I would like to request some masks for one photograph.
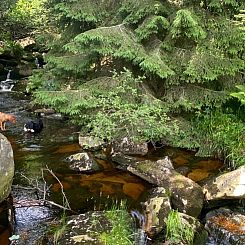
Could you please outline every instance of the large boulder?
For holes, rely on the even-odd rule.
[[[244,199],[245,197],[245,166],[243,166],[235,170],[221,175],[208,180],[203,186],[203,193],[205,194],[205,198],[210,201],[210,200],[231,199]]]
[[[12,182],[14,174],[14,162],[13,151],[10,143],[5,136],[0,133],[0,203],[7,198],[10,193],[11,189]]]
[[[171,196],[171,202],[174,209],[177,209],[181,212],[189,215],[195,217],[199,215],[202,209],[203,205],[203,195],[202,188],[196,183],[190,179],[180,174],[173,169],[171,162],[166,156],[165,159],[160,160],[156,161],[146,160],[136,161],[128,166],[127,170],[152,184],[166,188],[169,192]]]

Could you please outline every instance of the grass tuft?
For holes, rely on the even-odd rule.
[[[171,211],[168,216],[166,224],[167,226],[166,236],[166,240],[170,242],[172,244],[186,244],[190,245],[193,244],[194,235],[194,231],[192,226],[186,223],[184,223],[182,222],[178,211],[176,210],[171,210]]]
[[[106,215],[109,221],[111,222],[112,226],[112,230],[108,233],[105,232],[100,235],[99,239],[106,245],[133,245],[134,243],[133,239],[134,237],[134,233],[133,231],[131,218],[127,210],[127,207],[126,202],[122,201],[118,204],[113,205],[113,206],[110,211],[107,211]]]

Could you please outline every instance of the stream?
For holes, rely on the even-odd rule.
[[[97,158],[95,159],[101,167],[101,171],[91,174],[84,174],[71,170],[65,160],[66,157],[82,151],[78,144],[78,137],[79,129],[63,119],[58,115],[47,116],[43,117],[44,127],[43,131],[39,134],[34,135],[24,132],[23,125],[29,120],[35,118],[35,115],[27,110],[30,100],[24,93],[25,90],[24,81],[17,81],[12,91],[0,91],[0,111],[7,113],[14,114],[17,119],[17,124],[11,124],[7,123],[7,131],[3,133],[11,143],[14,152],[15,166],[15,174],[12,192],[13,201],[15,204],[15,226],[13,230],[9,229],[7,223],[5,229],[0,229],[0,245],[10,244],[8,238],[14,234],[20,234],[26,237],[26,244],[32,244],[49,228],[48,222],[58,218],[61,210],[54,206],[50,207],[35,205],[33,201],[40,198],[35,190],[34,186],[43,190],[44,185],[51,187],[47,193],[47,199],[55,203],[63,206],[64,204],[61,185],[53,175],[45,169],[51,170],[62,184],[71,209],[78,213],[82,213],[93,210],[103,210],[108,208],[117,201],[126,200],[130,210],[140,210],[142,202],[146,193],[152,187],[148,183],[137,177],[125,171],[116,168],[112,162],[107,161]],[[154,159],[160,158],[168,155],[171,159],[176,167],[184,168],[187,163],[191,166],[200,166],[194,167],[189,177],[196,181],[199,181],[208,176],[211,172],[216,173],[222,166],[222,162],[220,161],[195,157],[193,152],[178,149],[166,148],[166,149],[152,152],[150,157]],[[203,168],[207,165],[207,169]]]
[[[101,210],[107,208],[112,204],[123,199],[127,201],[129,208],[136,209],[140,208],[140,199],[142,194],[151,186],[139,178],[127,172],[115,168],[112,163],[99,159],[95,159],[103,170],[93,174],[81,174],[70,169],[65,159],[70,155],[81,151],[78,142],[78,129],[74,126],[65,121],[58,115],[46,116],[43,118],[44,128],[41,133],[35,135],[24,132],[23,125],[29,120],[35,118],[35,114],[25,111],[30,101],[21,91],[25,91],[20,80],[14,87],[12,91],[0,91],[0,107],[2,112],[13,114],[17,117],[17,121],[15,125],[7,123],[7,131],[3,133],[11,143],[14,152],[15,168],[15,175],[13,185],[12,194],[16,208],[15,212],[16,220],[15,233],[33,233],[28,235],[28,239],[35,240],[43,229],[40,229],[40,224],[47,220],[54,219],[58,215],[57,208],[49,208],[37,206],[33,206],[29,207],[28,204],[37,198],[34,188],[36,186],[42,190],[45,181],[49,187],[48,199],[60,205],[64,206],[63,197],[61,190],[61,186],[55,177],[47,171],[41,171],[47,168],[52,171],[62,184],[71,209],[79,213],[94,210]],[[32,186],[33,188],[27,189],[28,186]],[[27,244],[31,244],[30,240]]]

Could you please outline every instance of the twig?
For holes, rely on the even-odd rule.
[[[44,184],[43,189],[39,188],[39,183],[37,179],[33,180],[29,179],[29,178],[22,174],[20,175],[24,178],[30,183],[28,184],[34,187],[25,187],[18,185],[13,185],[13,187],[22,189],[27,190],[32,190],[36,192],[43,193],[42,198],[41,198],[37,195],[38,200],[35,199],[31,200],[23,200],[15,203],[15,208],[27,207],[36,206],[45,206],[45,204],[49,204],[53,206],[55,206],[64,210],[68,210],[74,212],[72,213],[77,213],[73,210],[72,210],[70,206],[67,198],[64,191],[64,188],[61,182],[55,174],[46,165],[46,169],[42,169],[42,177]],[[44,174],[44,170],[48,171],[58,182],[61,187],[61,190],[63,198],[63,206],[52,201],[46,200],[47,192],[51,187],[52,185],[47,186],[47,182],[45,181]]]
[[[35,200],[22,200],[15,202],[14,202],[13,206],[16,208],[30,207],[41,206],[47,206],[44,204],[48,204],[47,203],[53,206],[55,206],[62,209],[71,211],[75,213],[76,213],[76,212],[66,207],[56,203],[52,201],[41,199],[37,200],[33,199]]]
[[[65,194],[64,189],[62,184],[58,178],[53,172],[53,171],[49,169],[47,165],[46,166],[46,170],[57,180],[61,187],[61,191],[63,196],[63,203],[65,200],[65,205],[63,206],[67,206],[69,210],[71,210],[68,200]]]

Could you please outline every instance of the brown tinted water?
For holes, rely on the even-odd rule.
[[[27,134],[23,132],[23,126],[25,122],[34,117],[34,115],[25,111],[30,100],[20,92],[0,93],[0,111],[14,114],[17,118],[16,125],[7,125],[8,129],[4,134],[10,141],[14,150],[15,166],[14,188],[12,194],[15,201],[21,203],[32,200],[35,193],[27,191],[21,187],[36,186],[42,188],[45,180],[50,188],[48,194],[48,199],[58,204],[63,205],[63,197],[61,193],[61,186],[56,179],[47,171],[44,170],[42,177],[42,169],[48,168],[53,171],[62,184],[71,208],[77,212],[85,212],[91,210],[101,210],[109,207],[117,201],[126,200],[130,209],[141,209],[140,203],[151,186],[141,179],[125,171],[117,169],[112,162],[94,158],[101,165],[102,171],[91,174],[85,174],[70,170],[65,158],[70,155],[82,151],[78,144],[78,129],[72,125],[58,117],[43,117],[44,129],[40,134],[36,135]],[[222,162],[214,159],[196,158],[194,152],[179,149],[165,148],[151,151],[148,157],[151,159],[159,159],[168,155],[171,159],[177,170],[185,167],[183,174],[198,182],[215,173],[222,167]],[[16,217],[17,221],[15,231],[27,231],[35,229],[40,230],[39,223],[54,218],[56,214],[49,209],[42,209],[35,207],[24,209],[20,205],[16,210]],[[2,229],[0,236],[0,240],[9,235],[8,229]],[[38,230],[36,234],[32,234],[32,239],[37,239],[38,235]]]

